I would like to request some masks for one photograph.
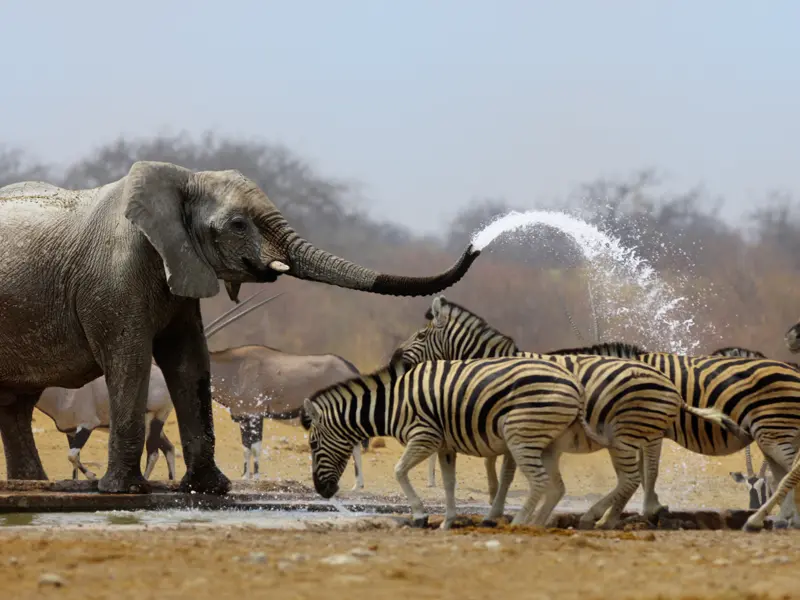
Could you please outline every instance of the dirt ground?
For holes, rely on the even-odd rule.
[[[751,535],[738,532],[607,532],[533,531],[502,534],[489,530],[444,532],[415,530],[307,532],[201,529],[181,528],[167,532],[141,531],[0,532],[0,577],[4,599],[51,598],[83,600],[95,598],[216,600],[222,598],[323,599],[356,598],[504,599],[635,598],[800,598],[800,534],[791,532]]]
[[[0,579],[3,598],[137,598],[190,598],[200,600],[234,597],[303,598],[389,598],[410,597],[446,599],[495,598],[800,598],[800,532],[784,531],[752,535],[739,532],[611,532],[458,530],[450,532],[409,530],[283,531],[181,525],[166,530],[123,525],[114,529],[0,529]],[[729,477],[729,470],[744,470],[744,454],[715,458],[694,455],[666,442],[658,488],[662,501],[674,507],[747,508],[747,493]],[[303,430],[291,424],[266,421],[261,472],[269,479],[284,478],[310,484],[310,458]],[[564,457],[561,464],[569,496],[607,492],[614,484],[613,470],[605,453]],[[36,413],[36,439],[48,474],[55,480],[71,477],[66,441],[45,416]],[[398,494],[392,469],[402,449],[392,440],[364,455],[366,492]],[[238,430],[224,410],[215,406],[218,463],[231,478],[240,478],[242,456]],[[458,494],[461,499],[485,500],[483,461],[476,458],[458,457]],[[108,435],[95,432],[82,456],[99,475],[104,472]],[[426,465],[419,466],[411,481],[425,499],[442,499],[441,488],[426,488]],[[510,503],[519,503],[524,486],[522,481],[515,481]],[[169,437],[180,446],[174,415],[166,427]],[[342,489],[348,491],[354,480],[351,466],[342,480]],[[165,461],[159,461],[155,478],[166,479]],[[753,451],[757,469],[762,458],[755,447]],[[630,507],[640,509],[638,493]],[[178,459],[179,477],[184,464]]]

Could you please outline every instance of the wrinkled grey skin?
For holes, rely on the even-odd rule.
[[[78,388],[104,374],[112,397],[108,468],[98,485],[100,492],[149,492],[139,464],[144,444],[146,397],[152,356],[164,374],[176,412],[187,471],[180,489],[205,493],[227,493],[231,484],[215,464],[208,353],[198,299],[216,295],[221,278],[234,301],[243,282],[273,282],[281,273],[348,288],[392,295],[429,295],[451,286],[464,275],[478,253],[468,247],[460,261],[445,273],[427,279],[382,275],[321,251],[297,235],[257,185],[236,171],[195,172],[168,163],[136,162],[122,180],[95,189],[70,192],[42,182],[25,182],[0,188],[0,425],[9,479],[46,479],[31,430],[32,410],[46,387]]]

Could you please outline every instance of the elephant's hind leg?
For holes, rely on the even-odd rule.
[[[6,461],[7,479],[26,480],[44,480],[48,479],[41,462],[32,431],[32,421],[34,408],[39,399],[40,393],[18,395],[8,404],[0,405],[0,435],[2,439]]]

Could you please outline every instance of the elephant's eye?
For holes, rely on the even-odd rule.
[[[231,229],[236,232],[244,232],[247,228],[247,221],[242,217],[237,216],[232,219],[229,224]]]

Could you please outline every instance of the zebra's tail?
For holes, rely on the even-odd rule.
[[[738,423],[723,412],[715,407],[699,408],[693,407],[685,404],[681,409],[699,418],[710,421],[726,429],[734,435],[744,440],[752,441],[751,437]]]
[[[584,410],[582,408],[579,418],[580,423],[585,434],[589,440],[603,447],[607,447],[609,444],[609,440],[604,438],[592,429],[586,418],[587,416]]]

